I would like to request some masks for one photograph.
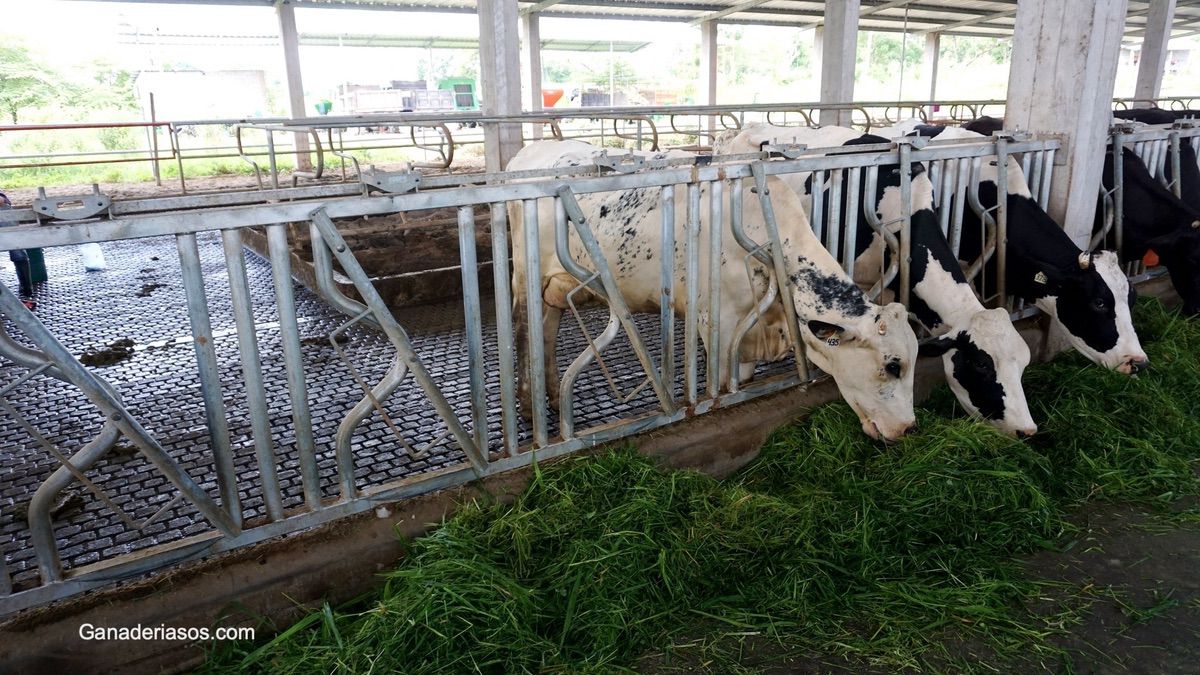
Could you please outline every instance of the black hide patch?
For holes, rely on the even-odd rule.
[[[953,377],[966,391],[972,405],[976,407],[983,418],[996,421],[1003,420],[1005,409],[1005,390],[999,382],[993,358],[974,343],[966,332],[959,332],[954,343],[954,353],[950,356],[953,367]]]
[[[834,312],[849,317],[859,317],[868,313],[868,306],[861,290],[850,279],[834,274],[826,274],[808,265],[792,276],[792,281],[798,288],[807,289],[815,296],[815,308],[820,313]],[[805,264],[804,258],[800,258],[800,264]]]

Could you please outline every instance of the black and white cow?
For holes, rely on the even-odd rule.
[[[1098,364],[1128,374],[1135,374],[1149,364],[1132,324],[1130,306],[1133,290],[1122,270],[1117,255],[1110,251],[1091,253],[1082,251],[1032,197],[1019,165],[1010,155],[1007,165],[1007,255],[1006,286],[1009,293],[1033,303],[1052,317],[1052,330],[1064,337],[1070,345]],[[983,236],[978,215],[966,208],[959,254],[963,260],[975,260],[983,250]],[[997,175],[994,156],[990,163],[985,159],[979,178],[979,200],[986,209],[998,204]],[[958,127],[924,127],[921,133],[941,139],[980,139],[979,134]],[[996,273],[994,256],[985,270],[993,288]]]
[[[769,184],[789,277],[794,287],[792,296],[807,354],[816,366],[833,377],[842,395],[859,416],[865,434],[891,441],[916,429],[913,402],[913,368],[918,346],[904,307],[897,302],[883,307],[872,305],[813,234],[797,196],[773,178]],[[633,312],[658,311],[661,299],[660,259],[662,248],[659,188],[581,195],[577,198],[607,260],[623,297]],[[527,283],[537,283],[542,290],[545,336],[547,390],[556,404],[558,386],[555,341],[562,310],[569,308],[565,297],[578,283],[559,261],[555,247],[553,202],[543,199],[539,205],[541,280],[526,280],[522,205],[510,203],[509,223],[512,229],[514,314],[517,327],[523,327],[523,301]],[[708,264],[700,265],[700,297],[707,298],[713,282],[720,286],[720,345],[729,347],[739,320],[751,312],[765,291],[768,276],[758,262],[752,262],[759,273],[748,276],[737,254],[722,258],[720,279],[709,279]],[[739,354],[721,354],[719,381],[726,390],[732,366],[738,366],[743,380],[751,376],[755,362],[783,359],[791,349],[778,303],[746,336]],[[540,141],[525,146],[507,166],[514,170],[593,164],[601,149],[579,141]],[[681,316],[685,313],[686,209],[676,208],[674,311]],[[767,241],[765,224],[749,180],[744,187],[743,227],[749,236],[759,241]],[[722,225],[722,251],[742,251],[729,227]],[[571,257],[592,267],[577,237],[569,245]],[[523,410],[531,411],[526,368],[521,368]],[[709,209],[701,209],[701,229],[706,233],[711,225]],[[700,308],[701,335],[707,335],[710,316]],[[731,213],[726,190],[723,213]]]
[[[947,381],[966,410],[1010,435],[1025,437],[1037,432],[1021,384],[1021,376],[1030,359],[1030,351],[1003,309],[986,309],[974,295],[939,226],[932,206],[933,188],[921,164],[912,165],[912,252],[910,309],[937,339],[920,347],[923,355],[942,356]],[[887,144],[889,139],[839,127],[825,127],[818,129],[768,127],[762,124],[719,139],[713,150],[718,153],[735,154],[754,151],[771,142],[800,142],[811,148]],[[885,248],[861,211],[857,215],[855,280],[865,286],[876,281],[884,264]],[[859,202],[873,204],[882,222],[895,225],[902,215],[899,166],[892,164],[879,167],[876,195],[860,195]],[[812,182],[810,174],[781,174],[781,178],[800,193],[807,208],[811,201]],[[898,289],[899,277],[893,279],[892,292]]]
[[[1123,211],[1123,241],[1121,255],[1127,261],[1141,260],[1148,251],[1153,251],[1168,271],[1174,286],[1184,303],[1184,311],[1190,314],[1200,314],[1200,211],[1183,201],[1151,175],[1142,159],[1129,148],[1123,148],[1122,157]],[[1115,169],[1111,147],[1106,154],[1103,180],[1106,188],[1112,190]],[[1097,226],[1102,221],[1098,213]]]
[[[1197,154],[1189,138],[1182,138],[1180,145],[1180,166],[1181,170],[1180,195],[1183,201],[1193,209],[1200,210],[1200,166],[1197,162]],[[1171,111],[1154,108],[1148,109],[1114,110],[1113,114],[1115,118],[1147,125],[1155,125],[1172,124],[1183,115],[1196,116],[1196,111]],[[1165,163],[1165,174],[1168,180],[1174,180],[1170,161]],[[1111,176],[1111,171],[1105,175]]]

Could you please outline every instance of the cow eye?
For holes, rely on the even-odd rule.
[[[887,373],[893,377],[898,378],[900,377],[902,368],[900,362],[896,360],[892,360],[887,363],[884,368]]]
[[[1093,300],[1093,308],[1099,311],[1103,311],[1107,309],[1107,305],[1106,301],[1102,298],[1097,298]]]

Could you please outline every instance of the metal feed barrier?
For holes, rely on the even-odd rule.
[[[967,206],[980,213],[990,246],[972,267],[975,278],[990,255],[1004,266],[1005,205],[983,212],[973,180],[990,156],[1020,155],[1043,202],[1058,141],[1005,137],[969,142],[905,141],[843,152],[776,146],[759,155],[650,160],[602,156],[594,166],[466,176],[402,173],[378,182],[109,202],[63,197],[1,214],[0,250],[107,242],[111,250],[155,251],[181,289],[176,301],[159,305],[147,323],[172,323],[183,336],[137,346],[137,363],[161,366],[154,372],[117,367],[102,372],[79,363],[79,336],[57,326],[53,304],[31,314],[6,286],[0,289],[2,315],[0,408],[14,432],[3,431],[21,471],[7,470],[0,494],[29,502],[27,515],[0,521],[10,535],[0,570],[0,613],[7,614],[138,575],[306,529],[393,502],[618,439],[812,381],[822,375],[805,358],[792,303],[782,302],[795,360],[760,367],[753,382],[739,381],[735,367],[725,388],[718,380],[719,357],[731,358],[765,313],[790,293],[777,224],[765,187],[768,176],[809,172],[830,189],[814,199],[814,230],[847,272],[854,273],[855,230],[843,224],[860,209],[894,254],[871,293],[877,297],[891,278],[908,279],[909,218],[880,223],[871,200],[858,199],[860,186],[873,195],[882,165],[899,164],[903,202],[909,204],[911,165],[925,163],[937,188],[939,221],[957,248]],[[336,219],[427,210],[456,210],[463,291],[460,332],[416,330],[418,308],[391,311],[337,228]],[[578,201],[589,194],[641,188],[661,209],[660,306],[683,305],[683,314],[633,315]],[[539,232],[553,231],[559,260],[576,281],[564,333],[572,358],[561,374],[557,411],[546,398],[540,284],[526,284],[526,316],[514,316],[511,280],[506,265],[493,265],[495,295],[481,296],[476,261],[475,213],[490,212],[492,260],[510,259],[509,203],[522,203],[526,279],[540,280]],[[765,276],[753,309],[723,334],[718,293],[700,294],[702,269],[718,272],[723,256]],[[307,223],[317,277],[315,295],[294,288],[289,265],[289,227]],[[533,405],[530,423],[521,420],[516,385],[517,335],[528,337]],[[249,228],[265,228],[271,264],[243,254],[242,234]],[[65,489],[78,485],[91,498],[83,514],[56,516]],[[81,293],[87,322],[121,311],[120,299],[91,302]],[[745,208],[762,210],[767,237],[756,241],[743,228]],[[704,212],[733,232],[739,248],[723,251],[722,231],[702,225]],[[335,266],[351,278],[359,298],[343,295],[333,282]],[[554,222],[539,222],[537,200],[553,200]],[[121,470],[115,456],[130,450],[142,469]],[[675,243],[684,249],[682,284],[676,287]],[[995,305],[1008,303],[1002,286],[983,290]],[[601,299],[601,309],[587,310],[579,301],[586,295]],[[580,260],[565,255],[574,240],[587,252]],[[676,243],[675,217],[682,210],[686,226]],[[758,199],[742,203],[751,180]],[[395,464],[401,474],[377,473]]]
[[[1200,121],[1188,118],[1166,125],[1140,125],[1117,121],[1110,131],[1107,145],[1113,156],[1112,188],[1107,189],[1102,185],[1100,191],[1100,206],[1103,216],[1102,227],[1093,234],[1090,248],[1108,247],[1120,252],[1124,243],[1124,162],[1123,149],[1130,149],[1144,162],[1151,175],[1178,197],[1182,197],[1181,170],[1181,149],[1186,143],[1200,157]],[[1162,270],[1148,270],[1142,261],[1126,261],[1126,272],[1133,282],[1159,275]]]

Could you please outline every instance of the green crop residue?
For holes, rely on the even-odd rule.
[[[1136,307],[1135,320],[1153,366],[1136,379],[1101,369],[1072,354],[1028,369],[1025,388],[1041,432],[1027,442],[1012,440],[963,417],[945,388],[918,411],[921,432],[887,448],[865,438],[854,413],[842,403],[819,407],[807,419],[776,430],[757,460],[723,483],[690,471],[666,471],[627,448],[541,467],[532,483],[512,506],[471,503],[431,534],[411,542],[409,553],[376,596],[339,609],[325,606],[268,642],[221,647],[205,665],[206,670],[284,673],[492,673],[669,670],[676,656],[690,649],[693,670],[738,672],[741,646],[755,640],[761,653],[842,657],[888,670],[907,668],[959,671],[981,658],[993,664],[1020,662],[1050,667],[1064,657],[1051,638],[1074,625],[1085,606],[1069,603],[1033,610],[1049,583],[1025,577],[1017,561],[1021,556],[1057,545],[1071,512],[1089,501],[1137,502],[1161,507],[1199,491],[1195,469],[1200,443],[1200,322],[1183,319],[1151,299]],[[1168,606],[1164,600],[1137,615],[1151,617]]]

